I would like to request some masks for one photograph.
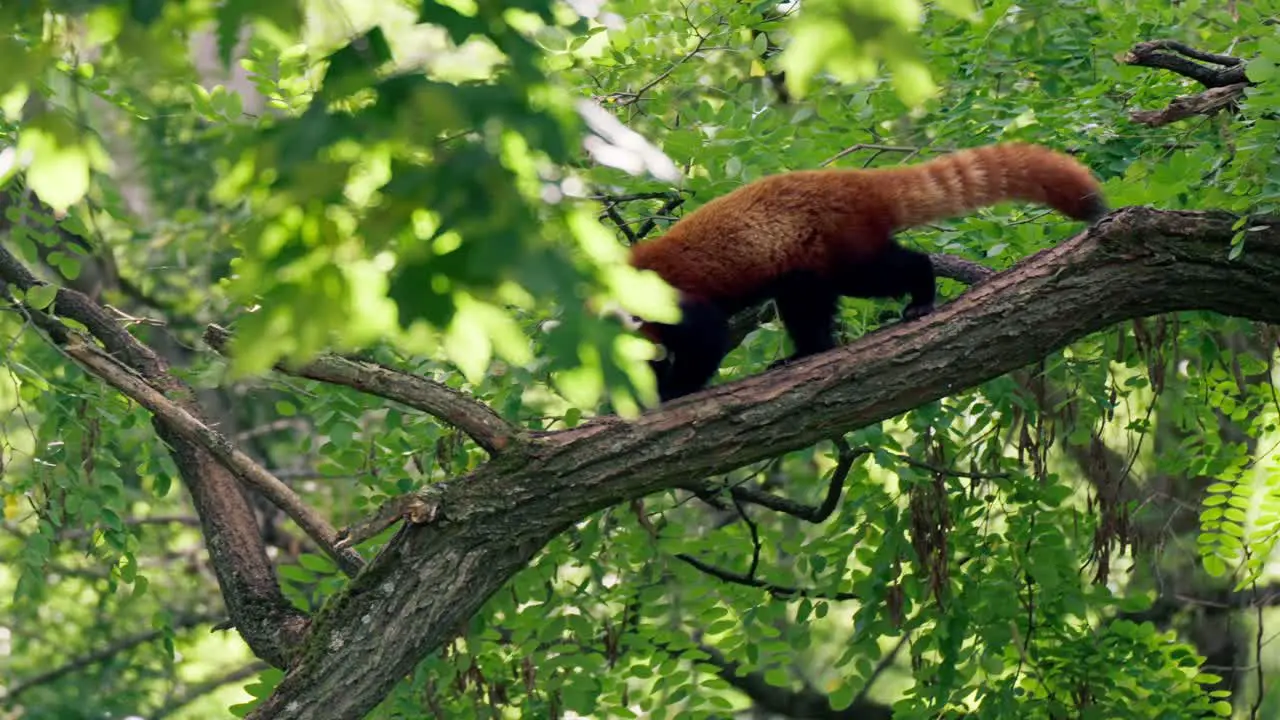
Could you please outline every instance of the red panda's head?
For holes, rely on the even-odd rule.
[[[628,312],[615,302],[608,302],[599,311],[599,317],[614,317],[626,328],[630,331],[637,332],[659,347],[659,357],[665,353],[658,325],[643,319]]]

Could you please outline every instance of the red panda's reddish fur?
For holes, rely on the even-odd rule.
[[[801,170],[766,177],[710,201],[676,223],[662,237],[633,246],[629,260],[634,267],[654,271],[680,292],[685,318],[678,325],[641,324],[645,335],[667,347],[668,359],[654,365],[663,401],[698,390],[712,377],[727,351],[727,316],[764,299],[773,297],[796,348],[793,359],[834,346],[832,325],[838,296],[881,297],[913,296],[904,316],[914,318],[932,311],[935,279],[928,256],[896,244],[894,232],[1009,200],[1023,200],[1051,207],[1072,219],[1094,221],[1108,211],[1098,183],[1087,168],[1071,157],[1034,144],[1006,143],[954,152],[920,164],[893,168]]]
[[[1088,169],[1073,158],[1037,145],[1010,143],[959,151],[919,164],[895,168],[802,170],[767,176],[710,201],[674,224],[662,237],[632,247],[632,266],[655,271],[676,289],[705,300],[751,300],[754,292],[785,272],[804,269],[823,277],[876,255],[891,241],[894,230],[917,226],[1008,200],[1023,200],[1049,206],[1076,220],[1093,220],[1105,213],[1098,184]]]

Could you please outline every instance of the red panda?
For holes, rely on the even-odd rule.
[[[839,297],[888,298],[912,296],[902,318],[909,321],[933,311],[936,278],[928,255],[902,247],[893,238],[894,232],[1011,199],[1047,205],[1073,219],[1093,222],[1109,212],[1098,182],[1086,167],[1071,157],[1037,145],[1010,142],[959,151],[923,163],[895,168],[801,170],[767,176],[712,200],[675,223],[662,237],[632,246],[629,262],[637,269],[652,270],[678,291],[682,320],[674,325],[640,321],[642,333],[666,349],[664,358],[652,362],[662,403],[700,390],[711,380],[729,349],[728,319],[737,312],[772,297],[795,351],[779,365],[834,347],[833,325]]]

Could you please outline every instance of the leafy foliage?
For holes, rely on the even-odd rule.
[[[0,170],[7,232],[0,241],[28,264],[119,307],[130,329],[177,365],[228,433],[341,525],[416,487],[466,475],[486,454],[438,420],[351,390],[266,372],[330,349],[355,352],[468,393],[528,430],[570,427],[599,412],[634,413],[653,398],[648,345],[596,311],[611,299],[650,316],[673,312],[668,288],[623,264],[625,245],[660,233],[683,212],[769,172],[822,166],[883,167],[998,140],[1034,141],[1072,152],[1104,179],[1111,203],[1277,213],[1280,31],[1264,4],[1157,3],[1140,0],[741,3],[729,0],[576,2],[63,2],[0,3]],[[684,488],[593,515],[554,541],[440,652],[424,659],[372,716],[722,717],[754,707],[785,714],[817,698],[825,708],[891,707],[895,717],[1245,717],[1242,672],[1219,673],[1202,626],[1154,615],[1176,588],[1238,607],[1271,579],[1280,501],[1272,330],[1196,312],[1121,325],[1063,349],[1040,364],[840,439],[863,454],[849,466],[840,503],[820,524],[734,500],[729,488],[752,487],[818,506],[842,461],[826,447],[789,454],[713,482],[700,500]],[[182,706],[190,717],[251,710],[278,685],[282,672],[251,667],[220,695],[186,704],[172,686],[197,684],[250,659],[235,635],[187,632],[223,613],[178,470],[144,411],[66,361],[17,312],[0,314],[0,495],[5,499],[0,590],[13,597],[12,616],[0,618],[0,677],[27,678],[128,637],[144,639],[13,699],[31,716],[71,716],[87,707],[118,715]],[[1136,42],[1166,37],[1246,58],[1250,85],[1232,112],[1153,128],[1128,121],[1126,113],[1188,93],[1186,79],[1113,60]],[[1080,229],[1054,213],[1008,204],[903,235],[903,242],[1003,269]],[[310,613],[347,585],[346,577],[261,507],[285,596]],[[717,382],[757,373],[788,350],[777,322],[764,322],[727,359]],[[844,302],[840,330],[851,339],[885,324],[886,303]],[[196,346],[203,325],[235,320],[230,364]],[[1271,648],[1228,655],[1225,666],[1257,666],[1262,684],[1276,668]],[[53,306],[50,289],[18,296],[35,309]],[[1226,253],[1250,253],[1248,225]],[[372,557],[389,532],[359,549]],[[193,60],[202,41],[216,62]]]

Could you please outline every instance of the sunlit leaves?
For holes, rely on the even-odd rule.
[[[52,49],[40,43],[38,38],[8,35],[0,35],[0,67],[5,67],[5,72],[0,75],[0,96],[7,95],[16,88],[24,87],[37,80],[44,67],[53,61]]]
[[[242,27],[246,19],[264,21],[273,25],[276,32],[291,34],[296,31],[303,21],[303,2],[299,0],[280,0],[276,2],[263,3],[252,0],[224,0],[216,5],[217,41],[219,59],[225,64],[229,64]]]
[[[420,4],[418,21],[438,25],[446,29],[453,43],[459,46],[473,35],[483,35],[487,27],[483,19],[477,16],[475,3],[446,3],[433,0],[423,0]],[[469,12],[462,12],[464,8]]]
[[[898,95],[907,106],[917,106],[936,95],[937,87],[912,35],[918,31],[923,17],[923,7],[913,0],[889,3],[872,0],[815,0],[807,3],[791,24],[792,42],[782,56],[781,64],[792,92],[798,96],[806,96],[812,78],[824,68],[844,82],[866,82],[876,77],[881,63],[889,72]],[[947,11],[968,16],[972,14],[972,6],[964,0],[942,3]]]
[[[28,289],[25,294],[25,302],[35,309],[44,310],[50,307],[54,301],[56,296],[57,290],[56,286],[46,284],[34,286]]]
[[[51,112],[43,114],[25,125],[19,137],[17,148],[19,158],[26,160],[26,182],[40,199],[59,212],[65,211],[84,196],[88,189],[91,162],[99,167],[105,166],[105,158],[94,139],[80,134],[67,116]]]
[[[341,98],[376,83],[378,71],[392,59],[392,54],[385,35],[381,28],[376,27],[365,34],[353,39],[341,49],[329,56],[328,65],[323,84],[323,92],[319,97],[323,100]]]

